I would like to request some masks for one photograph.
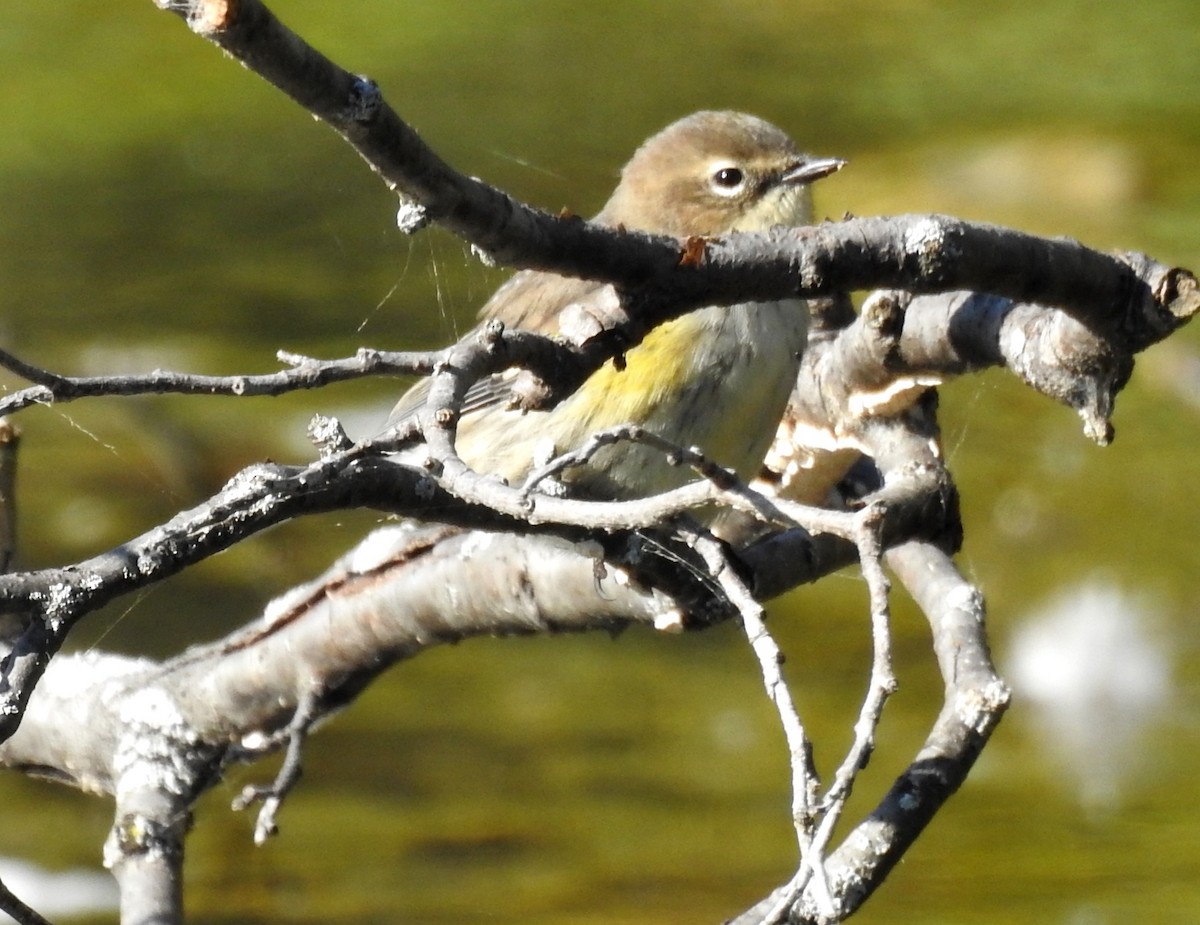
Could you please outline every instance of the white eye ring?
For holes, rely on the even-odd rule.
[[[747,178],[745,171],[734,163],[726,162],[722,162],[712,165],[709,174],[709,185],[714,192],[721,196],[730,197],[740,194],[746,186]]]

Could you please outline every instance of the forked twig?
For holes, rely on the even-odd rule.
[[[268,785],[247,785],[232,803],[232,810],[242,811],[260,800],[263,804],[256,821],[254,837],[255,844],[260,846],[278,833],[277,815],[283,801],[299,781],[302,773],[302,761],[303,747],[310,729],[322,715],[322,700],[320,691],[310,687],[303,694],[288,725],[281,733],[281,737],[286,743],[284,760],[274,780]]]
[[[896,687],[891,661],[889,582],[883,568],[880,535],[884,512],[882,505],[870,505],[855,514],[854,536],[870,598],[873,650],[870,684],[854,727],[854,740],[823,799],[817,800],[820,783],[809,740],[781,670],[784,656],[765,625],[763,609],[729,563],[723,546],[706,531],[684,527],[685,536],[703,558],[720,587],[739,612],[748,639],[759,663],[766,691],[777,710],[788,746],[792,778],[793,821],[800,853],[798,868],[790,881],[777,892],[774,904],[762,914],[764,924],[783,922],[806,889],[812,889],[812,900],[820,915],[833,917],[836,907],[824,865],[826,851],[859,772],[866,767],[875,744],[875,735],[886,701]]]
[[[875,746],[875,732],[881,720],[885,703],[897,686],[892,664],[889,597],[890,583],[883,569],[880,533],[884,511],[881,505],[871,505],[861,511],[858,517],[859,526],[856,537],[861,569],[869,594],[872,630],[872,664],[868,689],[854,726],[854,739],[819,807],[820,822],[812,839],[811,850],[816,860],[823,858],[837,824],[853,789],[858,773],[866,768]],[[817,896],[818,909],[824,907]]]

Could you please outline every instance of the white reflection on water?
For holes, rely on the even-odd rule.
[[[1143,745],[1153,723],[1164,715],[1172,696],[1171,659],[1149,602],[1096,576],[1067,589],[1022,620],[1012,639],[1007,669],[1020,700],[1033,701],[1047,750],[1073,778],[1081,805],[1098,812],[1114,808],[1129,777],[1142,767]]]
[[[21,900],[47,917],[73,917],[113,912],[118,908],[118,894],[116,882],[106,871],[78,868],[57,872],[53,872],[24,861],[13,858],[0,857],[0,879]],[[15,921],[0,912],[0,924]]]

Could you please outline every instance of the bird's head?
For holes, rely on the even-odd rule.
[[[702,111],[679,120],[648,139],[623,168],[619,184],[597,219],[605,224],[682,237],[694,235],[713,236],[735,231],[764,231],[776,225],[805,225],[813,219],[809,184],[842,168],[844,160],[808,156],[780,129],[757,117],[730,111]]]

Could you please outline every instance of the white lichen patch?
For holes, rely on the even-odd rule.
[[[936,275],[938,268],[954,259],[948,248],[945,223],[934,217],[925,217],[914,222],[905,229],[903,240],[904,251],[917,257],[921,271],[925,275]]]
[[[147,790],[182,795],[189,791],[194,782],[188,759],[190,752],[189,745],[195,741],[191,730],[173,698],[162,687],[151,686],[126,693],[117,711],[117,717],[122,733],[114,750],[113,767],[118,803],[124,794],[138,790]]]

